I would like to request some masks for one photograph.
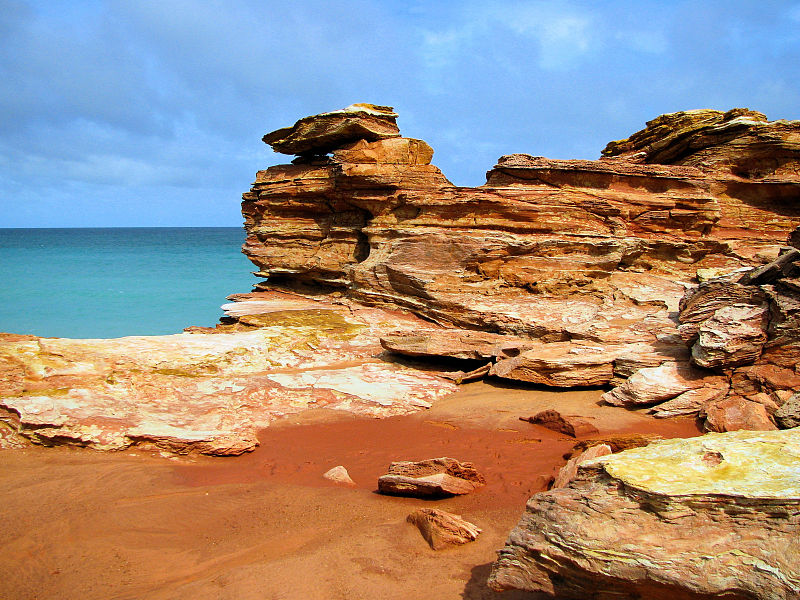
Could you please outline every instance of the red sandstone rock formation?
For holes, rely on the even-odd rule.
[[[468,462],[460,462],[451,458],[443,457],[415,462],[411,461],[392,462],[387,473],[378,478],[378,491],[385,494],[429,498],[438,498],[469,493],[485,484],[485,479],[475,468],[473,464]]]
[[[511,533],[492,570],[489,583],[495,590],[516,589],[545,593],[564,599],[611,597],[627,600],[646,598],[760,600],[789,600],[800,595],[800,538],[796,535],[800,502],[797,435],[790,431],[758,432],[742,431],[682,440],[668,440],[583,463],[569,485],[532,496],[517,527]]]
[[[417,527],[424,538],[433,550],[440,550],[449,546],[460,545],[474,541],[481,532],[480,528],[456,515],[439,509],[429,508],[421,508],[408,515],[407,521]]]
[[[620,385],[605,397],[612,404],[650,406],[656,416],[720,414],[711,406],[750,387],[770,414],[787,399],[777,393],[797,386],[773,386],[732,369],[757,362],[796,372],[797,281],[786,267],[795,260],[783,248],[788,235],[799,223],[800,122],[770,121],[752,110],[692,111],[660,116],[629,139],[609,144],[600,161],[552,160],[520,154],[501,157],[481,188],[454,187],[430,162],[432,151],[423,141],[404,138],[350,141],[326,156],[262,170],[242,203],[248,235],[244,250],[268,285],[306,283],[339,289],[363,301],[404,307],[447,326],[450,331],[396,334],[382,338],[384,348],[398,354],[488,361],[449,375],[458,381],[487,375],[557,387]],[[680,300],[696,278],[709,283],[681,301],[679,331],[676,320]],[[753,270],[746,281],[716,280],[717,275]],[[766,290],[776,271],[782,273],[782,292]],[[306,118],[307,129],[314,131],[315,116]],[[681,337],[695,345],[690,356]],[[319,117],[323,130],[331,113]]]

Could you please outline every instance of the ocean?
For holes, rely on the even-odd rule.
[[[0,229],[0,331],[49,337],[100,338],[178,333],[189,325],[214,326],[223,314],[219,307],[231,293],[248,292],[259,279],[251,275],[255,267],[239,251],[246,235],[242,227],[208,228],[120,228]]]

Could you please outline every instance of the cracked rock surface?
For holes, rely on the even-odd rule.
[[[565,487],[534,495],[528,502],[524,516],[510,535],[493,568],[489,583],[495,590],[518,589],[554,594],[559,598],[579,599],[605,594],[622,599],[667,597],[688,600],[715,598],[775,600],[797,598],[800,593],[800,539],[796,534],[800,521],[800,437],[792,430],[769,432],[746,431],[656,442],[641,448],[606,456],[580,465],[577,477]]]

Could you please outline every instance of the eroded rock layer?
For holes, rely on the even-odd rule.
[[[567,599],[611,597],[627,600],[662,597],[689,600],[716,598],[773,600],[797,598],[800,593],[800,538],[796,535],[800,517],[800,436],[792,430],[779,432],[741,432],[707,435],[700,438],[663,441],[583,463],[568,486],[533,495],[518,526],[512,531],[493,568],[489,583],[496,590],[517,589],[546,593]]]
[[[725,170],[700,169],[694,166],[649,164],[621,158],[600,161],[552,160],[524,155],[503,156],[479,189],[454,187],[430,161],[431,149],[419,140],[398,138],[344,145],[331,156],[261,170],[243,203],[248,238],[243,250],[258,267],[261,275],[273,281],[302,281],[345,288],[355,297],[409,307],[430,317],[470,327],[559,339],[585,336],[575,325],[594,319],[597,309],[611,315],[620,306],[663,306],[682,292],[674,282],[692,279],[698,269],[734,270],[744,266],[755,266],[775,256],[789,233],[800,221],[800,183],[792,169],[773,171],[768,178],[740,177]],[[540,314],[531,306],[571,295],[576,302],[569,314]],[[800,125],[786,121],[780,126],[790,147]],[[732,157],[746,151],[723,140],[717,143]],[[654,310],[633,317],[639,322]],[[612,302],[615,296],[624,297],[625,302]]]
[[[312,408],[324,408],[377,417],[405,414],[430,406],[430,401],[454,391],[456,385],[437,376],[384,361],[378,340],[388,327],[418,331],[433,327],[413,317],[360,306],[277,293],[261,293],[241,296],[228,310],[239,318],[235,324],[176,335],[95,340],[53,339],[0,334],[0,428],[11,434],[9,444],[27,440],[45,445],[66,444],[115,451],[136,445],[154,447],[167,452],[237,455],[257,447],[257,432],[278,418]]]
[[[760,112],[738,108],[726,112],[714,110],[694,110],[662,115],[647,123],[647,127],[627,139],[609,143],[602,153],[606,157],[621,157],[633,162],[695,166],[704,170],[725,171],[748,179],[798,177],[800,173],[800,129],[797,121],[770,121]]]
[[[774,261],[786,261],[786,240],[800,223],[800,178],[797,174],[800,121],[770,121],[755,111],[736,109],[729,111],[692,111],[661,116],[627,140],[610,143],[601,160],[555,160],[519,154],[501,157],[482,187],[454,187],[431,162],[432,150],[425,142],[401,137],[344,144],[328,157],[320,156],[262,170],[242,203],[248,237],[243,249],[267,281],[262,286],[309,284],[341,290],[360,301],[403,307],[447,326],[448,332],[399,332],[381,339],[387,351],[417,357],[472,360],[452,376],[458,381],[487,375],[557,387],[618,385],[606,400],[621,406],[651,406],[656,416],[709,415],[709,429],[774,427],[772,415],[796,386],[775,387],[738,369],[761,363],[799,375],[793,341],[796,337],[794,276],[786,271],[780,294],[767,291]],[[748,287],[746,305],[723,295],[697,330],[687,334],[686,292],[700,281],[733,289],[740,274],[751,269],[759,288]],[[725,425],[706,408],[733,395],[757,396],[761,405]],[[720,330],[734,340],[723,349],[716,346]],[[684,343],[693,335],[700,338],[689,353]]]

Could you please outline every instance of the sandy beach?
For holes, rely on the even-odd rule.
[[[3,516],[0,573],[0,597],[20,599],[237,599],[378,598],[441,599],[530,598],[521,592],[494,593],[484,585],[496,553],[519,518],[529,495],[544,488],[576,440],[518,420],[542,409],[557,406],[564,413],[589,417],[603,434],[637,431],[678,438],[699,434],[693,419],[656,420],[641,413],[597,404],[601,390],[559,392],[480,381],[462,386],[459,391],[415,415],[382,419],[362,419],[339,411],[311,410],[279,422],[260,433],[257,451],[237,458],[185,457],[172,459],[137,450],[105,454],[86,449],[33,447],[0,452]],[[392,460],[416,460],[445,455],[474,462],[486,477],[488,485],[471,495],[435,501],[377,495],[375,482]],[[435,553],[404,518],[417,507],[435,506],[463,516],[484,530],[475,543]],[[320,477],[327,469],[344,464],[357,484],[355,488],[339,487]]]

